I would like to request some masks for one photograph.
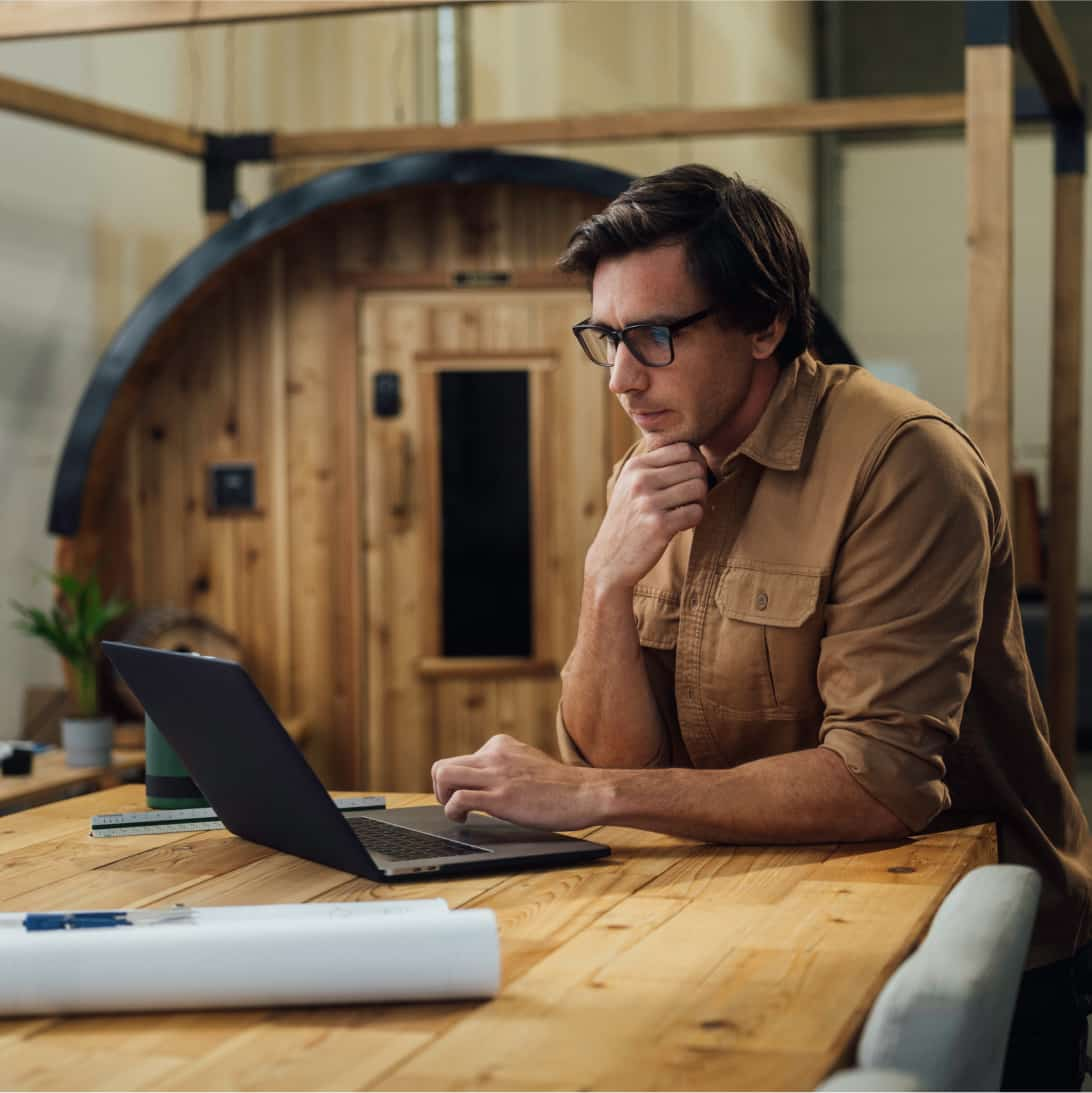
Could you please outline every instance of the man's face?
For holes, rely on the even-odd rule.
[[[643,365],[620,343],[610,373],[610,389],[646,438],[656,437],[656,446],[683,440],[703,448],[707,457],[722,459],[739,445],[755,423],[748,412],[748,398],[756,370],[755,348],[756,336],[723,327],[714,313],[674,334],[674,361],[659,369]],[[673,244],[599,261],[592,282],[592,321],[617,329],[634,322],[672,322],[715,304],[706,297],[686,268],[683,244]],[[764,352],[766,367],[777,368]]]

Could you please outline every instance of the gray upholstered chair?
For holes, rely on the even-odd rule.
[[[895,972],[880,993],[866,1021],[858,1047],[857,1068],[837,1072],[820,1086],[819,1090],[999,1090],[1008,1036],[1042,884],[1036,871],[1022,866],[994,865],[973,870],[960,881],[942,903],[921,945]]]

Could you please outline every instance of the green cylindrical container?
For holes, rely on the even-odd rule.
[[[175,751],[147,714],[145,720],[145,777],[147,805],[152,808],[167,809],[209,807],[208,803],[190,776],[188,771]]]

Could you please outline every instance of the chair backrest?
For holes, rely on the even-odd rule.
[[[1012,865],[992,865],[973,870],[960,881],[942,903],[921,946],[895,972],[880,993],[866,1021],[858,1048],[858,1066],[898,1071],[914,1075],[922,1089],[983,1090],[999,1088],[1010,1026],[1039,900],[1041,881],[1034,869]]]
[[[817,1093],[902,1093],[914,1093],[925,1089],[916,1075],[904,1071],[858,1067],[840,1069],[815,1088]]]

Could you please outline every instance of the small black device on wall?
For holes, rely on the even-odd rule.
[[[255,463],[247,461],[217,462],[209,466],[207,510],[211,514],[253,513],[258,511]]]
[[[374,374],[374,412],[376,417],[394,417],[399,415],[402,409],[400,385],[400,375],[396,372],[385,371]]]

